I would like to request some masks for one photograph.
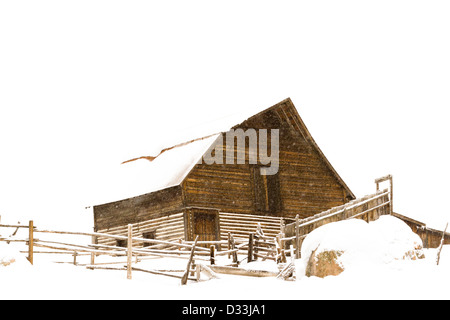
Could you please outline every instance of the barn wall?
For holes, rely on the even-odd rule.
[[[115,202],[94,206],[94,218],[95,230],[108,230],[115,227],[121,226],[125,226],[130,223],[137,223],[148,220],[152,218],[156,218],[181,211],[183,207],[182,189],[177,186],[151,193]]]
[[[156,240],[174,241],[180,239],[185,239],[184,218],[184,213],[182,212],[169,214],[152,219],[132,224],[132,229],[133,237],[140,238],[144,238],[145,233],[154,233]],[[128,225],[124,225],[115,227],[107,229],[101,229],[97,232],[112,234],[114,235],[127,236],[128,229]],[[117,241],[115,239],[100,237],[97,240],[97,244],[113,246],[117,245]],[[133,247],[143,247],[143,242],[133,241]]]
[[[250,166],[247,164],[240,165],[222,164],[214,164],[210,165],[204,164],[198,164],[194,168],[186,178],[182,184],[184,191],[186,207],[198,207],[215,208],[223,211],[250,214],[254,212],[253,193]]]
[[[298,214],[302,219],[333,207],[339,206],[347,202],[348,193],[327,165],[319,153],[301,132],[290,123],[292,114],[286,115],[289,108],[287,102],[251,118],[234,128],[250,129],[279,129],[280,149],[280,161],[277,185],[280,200],[279,211],[263,210],[258,202],[258,184],[255,178],[254,169],[259,170],[257,166],[249,164],[248,146],[246,150],[246,164],[237,164],[236,155],[234,164],[197,164],[184,180],[183,184],[186,206],[217,208],[222,212],[232,212],[246,214],[281,216],[293,218]],[[225,148],[226,139],[223,138],[222,150],[225,156]]]
[[[331,208],[345,204],[351,197],[345,188],[336,176],[334,169],[330,168],[325,158],[315,146],[314,142],[307,131],[300,122],[301,121],[296,115],[296,111],[290,100],[276,107],[273,111],[284,125],[284,136],[280,153],[281,168],[280,175],[280,180],[281,192],[283,199],[285,215],[292,218],[298,214],[300,218],[305,218]]]
[[[231,213],[219,212],[220,222],[220,229],[221,233],[220,235],[222,240],[228,240],[228,233],[230,233],[236,238],[248,239],[250,233],[256,233],[259,224],[265,236],[276,237],[280,232],[282,227],[286,222],[283,218],[279,217],[261,216],[250,215]]]

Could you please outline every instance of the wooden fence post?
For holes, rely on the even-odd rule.
[[[191,269],[191,265],[193,261],[194,256],[197,242],[198,238],[198,235],[197,235],[192,246],[191,250],[190,255],[186,269],[186,270],[181,280],[181,285],[186,285]]]
[[[90,260],[90,264],[93,265],[95,264],[95,253],[91,252]],[[92,240],[92,244],[95,245],[96,243],[96,237],[94,236],[91,237]]]
[[[211,245],[210,248],[210,263],[211,265],[215,265],[215,245]]]
[[[445,234],[448,227],[448,223],[447,223],[445,228],[442,234],[442,236],[439,247],[437,249],[438,252],[437,253],[436,264],[439,265],[441,251],[443,247],[445,240]]]
[[[284,237],[285,232],[285,228],[286,228],[285,224],[285,220],[282,218],[281,217],[280,224],[280,232]]]
[[[127,249],[127,279],[132,279],[132,225],[130,224],[128,224],[128,230]]]
[[[254,247],[253,249],[254,239],[254,233],[250,233],[249,236],[248,253],[247,261],[250,262],[254,261],[253,260],[253,253]]]
[[[28,258],[29,262],[33,265],[33,249],[34,241],[33,236],[34,238],[33,232],[34,234],[34,229],[33,220],[30,220],[29,223],[29,232],[28,251]]]
[[[394,214],[393,213],[393,179],[392,175],[389,175],[390,187],[391,196],[390,199],[391,203],[390,204],[390,215]]]
[[[237,267],[239,264],[237,253],[238,252],[234,251],[232,252],[233,260],[233,265],[234,263]],[[230,238],[231,246],[231,250],[234,250],[235,248],[235,244],[233,236],[231,234]]]

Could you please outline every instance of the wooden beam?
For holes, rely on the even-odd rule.
[[[188,278],[190,271],[191,266],[195,251],[196,247],[196,245],[198,238],[198,234],[195,239],[194,243],[192,247],[190,256],[188,262],[187,266],[186,271],[181,280],[181,284],[184,285],[187,283]]]
[[[31,220],[30,219],[28,229],[29,227],[29,232],[28,251],[28,258],[29,262],[33,265],[33,253],[34,237],[33,233],[34,231],[33,220]]]

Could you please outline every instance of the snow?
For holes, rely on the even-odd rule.
[[[189,282],[183,287],[178,279],[134,271],[132,280],[126,280],[126,271],[92,270],[70,264],[57,264],[52,261],[72,261],[70,256],[35,254],[35,263],[32,267],[25,259],[25,254],[19,252],[24,246],[17,243],[0,243],[0,259],[15,257],[16,262],[7,266],[0,266],[0,299],[192,299],[336,299],[448,299],[450,296],[444,284],[450,282],[450,245],[444,245],[439,266],[436,265],[436,249],[424,249],[425,259],[415,260],[408,260],[399,259],[399,249],[418,240],[398,221],[391,217],[381,217],[378,221],[369,223],[359,220],[351,220],[329,224],[315,230],[305,239],[302,251],[306,256],[295,261],[296,267],[297,281],[286,281],[274,278],[260,278],[219,274],[219,279],[209,279],[203,274],[200,282]],[[307,253],[317,248],[319,239],[321,248],[337,248],[351,252],[344,264],[351,266],[337,276],[330,276],[322,278],[304,276]],[[139,261],[136,266],[145,269],[172,269],[183,270],[186,266],[186,260],[167,258],[157,258]],[[274,261],[260,261],[249,263],[243,262],[241,266],[248,269],[274,271],[279,270]],[[105,262],[115,258],[123,262],[125,258],[97,257],[95,262]],[[89,256],[79,256],[78,263],[89,263]],[[229,262],[226,257],[220,257],[217,264],[222,265]],[[353,236],[357,236],[359,241],[349,241]]]

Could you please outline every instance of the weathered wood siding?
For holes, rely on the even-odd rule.
[[[180,212],[183,207],[182,189],[177,186],[151,193],[115,202],[94,206],[94,213],[95,231],[102,230],[108,230],[115,227],[121,226],[125,226],[130,223],[137,223],[149,220],[149,219],[167,215],[171,213]]]
[[[233,237],[239,238],[248,239],[250,233],[256,233],[259,223],[265,236],[276,237],[280,233],[282,225],[285,223],[284,218],[280,217],[261,216],[221,212],[219,213],[220,221],[220,228],[221,232],[220,236],[222,240],[228,240],[228,233],[232,233]]]
[[[345,188],[336,176],[336,172],[329,165],[320,150],[316,148],[315,142],[314,142],[302,123],[300,118],[296,116],[296,111],[292,104],[289,100],[273,109],[273,113],[272,117],[278,117],[282,125],[280,131],[284,137],[280,140],[281,144],[280,157],[280,181],[281,193],[283,204],[283,215],[292,218],[298,214],[300,218],[305,218],[331,208],[345,204],[351,197]]]
[[[227,164],[225,160],[226,154],[226,139],[219,140],[219,146],[223,151],[223,164],[196,164],[180,185],[140,196],[94,207],[95,230],[107,232],[117,227],[124,227],[130,223],[139,223],[181,212],[185,212],[190,208],[199,208],[248,215],[293,218],[297,215],[301,218],[305,218],[333,207],[345,204],[354,196],[319,149],[298,114],[290,99],[286,99],[280,103],[263,111],[231,129],[239,129],[268,129],[268,154],[271,149],[270,129],[279,129],[279,165],[278,174],[271,176],[265,176],[260,173],[261,163],[250,164],[248,142],[244,150],[235,149],[234,164]],[[193,222],[201,220],[192,218],[196,215],[189,213],[185,221],[185,235],[188,240],[196,234],[194,228],[206,230],[205,237],[212,238],[214,234],[212,230],[213,220],[204,218],[203,224]],[[237,164],[237,151],[246,153],[245,164]],[[214,232],[226,232],[219,228]],[[223,230],[231,230],[229,225]],[[234,224],[236,231],[239,226]]]
[[[153,239],[159,240],[172,241],[180,239],[185,239],[184,216],[184,212],[170,214],[132,224],[132,229],[133,237],[142,238],[146,238],[146,235],[150,234],[154,235]],[[106,229],[101,229],[97,232],[116,235],[127,236],[128,228],[128,224]],[[113,246],[117,245],[117,241],[114,239],[101,237],[97,239],[97,244]],[[133,247],[142,247],[144,243],[136,241],[133,241]]]

